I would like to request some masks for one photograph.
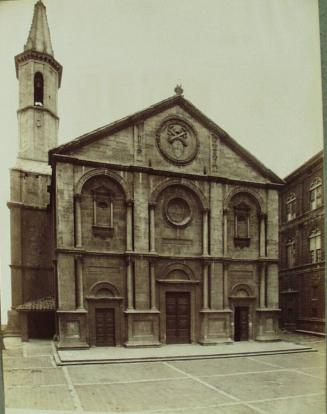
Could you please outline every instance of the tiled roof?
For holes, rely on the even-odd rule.
[[[55,298],[52,296],[48,296],[46,297],[41,298],[31,301],[27,302],[18,306],[16,309],[18,311],[46,311],[55,310]]]

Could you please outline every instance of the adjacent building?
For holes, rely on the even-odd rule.
[[[9,204],[11,216],[12,258],[12,309],[9,315],[8,331],[25,339],[38,335],[49,336],[56,335],[60,348],[79,348],[93,346],[157,346],[162,344],[193,343],[209,344],[245,340],[278,340],[278,192],[283,185],[281,180],[185,98],[181,87],[177,86],[173,96],[139,112],[91,132],[61,146],[57,146],[58,117],[57,112],[57,96],[63,69],[54,58],[44,4],[39,0],[35,6],[33,21],[24,51],[15,58],[20,90],[18,117],[20,135],[17,164],[11,171],[11,200]]]
[[[321,151],[285,178],[286,183],[280,193],[280,290],[281,326],[290,329],[306,332],[325,333],[325,283],[324,274],[325,270],[324,251],[324,201],[323,178],[323,152]]]

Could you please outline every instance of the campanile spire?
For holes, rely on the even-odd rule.
[[[30,30],[27,41],[24,47],[24,51],[31,50],[47,54],[52,56],[54,55],[52,46],[51,41],[50,32],[48,24],[46,12],[46,8],[42,1],[40,0],[34,5],[34,13],[32,22]]]

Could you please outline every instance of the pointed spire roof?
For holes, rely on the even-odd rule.
[[[28,38],[23,51],[29,51],[31,50],[47,54],[53,56],[53,52],[49,28],[46,13],[46,8],[42,1],[43,0],[39,0],[34,7],[34,13],[32,22]]]

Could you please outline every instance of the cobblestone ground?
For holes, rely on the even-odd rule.
[[[47,341],[33,341],[22,343],[13,337],[5,340],[6,349],[3,353],[5,382],[6,413],[11,414],[93,412],[114,413],[201,414],[321,414],[325,413],[325,340],[314,336],[283,333],[281,339],[310,345],[316,352],[200,360],[102,365],[86,365],[57,367],[52,357],[51,343]]]

